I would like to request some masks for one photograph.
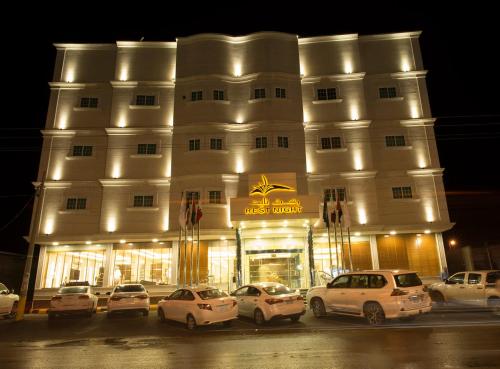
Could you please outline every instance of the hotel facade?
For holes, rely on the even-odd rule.
[[[40,247],[34,299],[42,299],[67,281],[81,280],[105,289],[119,283],[140,282],[159,295],[190,279],[191,254],[200,264],[200,280],[230,291],[239,284],[265,280],[282,282],[293,288],[306,288],[321,282],[321,276],[337,268],[337,249],[340,257],[340,230],[337,226],[337,248],[332,227],[330,246],[321,214],[325,195],[333,205],[337,197],[348,207],[353,270],[399,268],[416,270],[423,278],[436,278],[447,268],[441,232],[451,228],[434,134],[419,41],[420,32],[359,36],[355,34],[302,38],[288,33],[262,32],[236,38],[212,33],[179,38],[174,42],[117,42],[113,44],[58,44],[46,124],[38,180],[41,190],[36,242]],[[182,195],[199,200],[203,214],[200,224],[199,260],[196,240],[179,241],[179,214]],[[349,266],[347,228],[343,229],[344,257]]]

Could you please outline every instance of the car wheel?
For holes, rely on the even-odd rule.
[[[161,323],[165,323],[166,322],[166,318],[164,312],[162,308],[159,308],[157,313],[158,315],[158,317]]]
[[[265,318],[263,313],[260,309],[256,309],[254,313],[254,320],[257,325],[263,325],[265,322]]]
[[[370,325],[379,325],[383,323],[385,319],[385,314],[382,307],[381,307],[379,303],[374,302],[370,302],[365,304],[364,309],[364,314],[367,320]]]
[[[441,306],[445,303],[445,299],[443,294],[441,292],[437,291],[432,291],[430,294],[431,300],[437,304],[435,305]]]
[[[232,320],[227,320],[229,321],[224,321],[223,324],[225,327],[231,327],[232,325]]]
[[[149,315],[149,310],[143,310],[142,315],[146,317],[147,316]]]
[[[195,318],[190,314],[189,314],[186,319],[186,326],[188,330],[195,330],[197,326]]]
[[[15,301],[12,306],[11,311],[8,317],[11,318],[15,318],[17,311],[18,305],[18,301]]]
[[[295,315],[290,318],[292,322],[298,322],[300,318],[300,315],[298,314],[296,315]]]
[[[323,301],[319,298],[315,298],[311,300],[311,311],[312,309],[314,315],[316,318],[320,318],[326,315],[326,310]]]

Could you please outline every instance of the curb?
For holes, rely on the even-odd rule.
[[[37,309],[33,309],[28,313],[33,314],[47,314],[48,312],[48,308],[39,308]],[[105,312],[107,311],[107,307],[105,306],[101,307],[97,307],[97,312]],[[150,305],[150,311],[156,311],[157,309],[157,304],[154,304]]]

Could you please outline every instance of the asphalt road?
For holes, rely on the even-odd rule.
[[[500,368],[500,317],[489,313],[448,313],[430,314],[410,323],[391,321],[379,327],[370,327],[363,320],[333,316],[318,320],[308,313],[300,323],[281,321],[257,328],[250,320],[237,320],[230,329],[220,326],[203,327],[194,332],[187,331],[183,325],[175,323],[160,324],[153,313],[147,318],[134,315],[108,319],[101,313],[91,319],[72,317],[49,323],[45,315],[32,315],[22,322],[0,321],[0,369],[38,368],[57,369],[104,368],[283,368],[385,368],[425,369],[436,368]]]

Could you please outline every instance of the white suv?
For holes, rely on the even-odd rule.
[[[494,308],[500,306],[500,270],[485,270],[483,271],[478,271],[460,272],[453,275],[443,282],[432,284],[429,288],[432,300],[438,303],[453,302],[468,305],[473,305],[483,307],[490,307]]]
[[[19,299],[19,296],[13,293],[14,291],[10,291],[4,284],[0,283],[0,317],[14,318],[17,311],[17,307]]]
[[[431,300],[416,272],[396,270],[375,270],[349,273],[339,276],[325,286],[313,287],[308,291],[306,299],[316,318],[324,316],[329,312],[344,315],[365,317],[371,325],[380,324],[387,318],[411,319],[417,315],[430,312],[431,308]]]

